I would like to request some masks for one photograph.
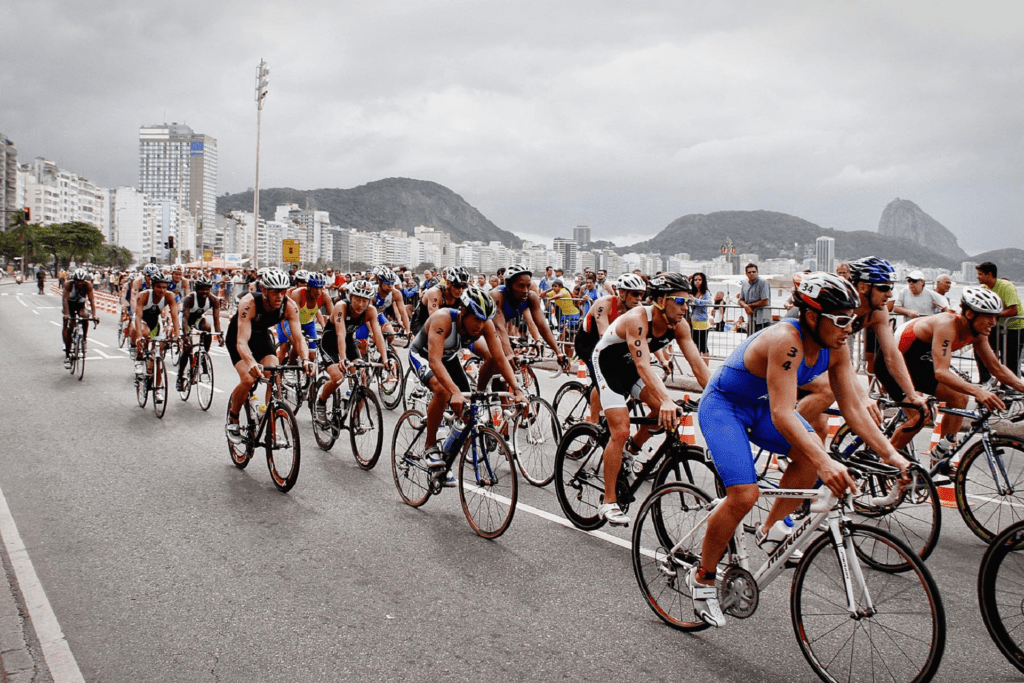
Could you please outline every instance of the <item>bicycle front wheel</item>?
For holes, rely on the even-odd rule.
[[[79,340],[76,335],[72,337],[70,352],[69,356],[70,364],[68,367],[69,373],[73,376],[75,375],[79,358]]]
[[[380,398],[385,408],[391,411],[396,409],[403,400],[406,379],[400,357],[393,349],[389,347],[387,356],[394,369],[393,373],[386,368],[377,368],[377,375]]]
[[[978,578],[978,595],[982,618],[992,639],[1009,662],[1024,673],[1024,615],[1020,606],[1024,603],[1024,522],[1018,522],[1007,528],[992,541],[981,562]]]
[[[85,341],[83,337],[79,336],[76,341],[74,353],[77,358],[77,369],[74,364],[73,366],[76,370],[77,378],[80,382],[84,376],[85,362],[86,364]]]
[[[806,660],[823,681],[929,681],[938,669],[944,649],[946,634],[944,607],[934,580],[921,559],[888,533],[870,526],[850,524],[844,528],[846,560],[849,564],[856,612],[851,614],[839,553],[829,532],[812,542],[794,573],[791,594],[791,616],[796,637]],[[858,561],[858,546],[887,547],[887,552],[909,566],[908,571],[897,573],[881,571]]]
[[[153,393],[153,406],[155,414],[158,418],[162,418],[166,410],[167,396],[168,392],[167,387],[167,377],[166,366],[162,356],[157,355],[154,359],[154,364],[152,385]]]
[[[232,461],[239,469],[244,469],[249,463],[254,452],[253,436],[256,425],[255,417],[250,402],[245,400],[239,412],[239,429],[240,437],[237,442],[228,438],[229,453]],[[230,398],[229,400],[226,413],[230,413]],[[230,415],[226,414],[226,425],[230,420]]]
[[[329,382],[329,378],[325,376],[317,380],[309,397],[309,406],[311,414],[314,437],[319,447],[324,451],[328,451],[333,447],[338,435],[338,430],[333,426],[339,406],[338,391],[332,392],[325,401],[327,422],[320,422],[316,415],[316,405],[317,399],[321,394],[324,386]]]
[[[674,628],[685,631],[701,631],[710,626],[695,615],[687,579],[690,568],[699,563],[706,526],[709,498],[701,489],[687,483],[670,483],[656,489],[642,505],[635,522],[632,537],[632,559],[635,578],[648,605],[662,621]]]
[[[476,426],[471,438],[466,440],[461,453],[458,480],[458,487],[463,510],[470,525],[477,534],[484,538],[493,539],[502,535],[510,525],[515,511],[518,489],[517,478],[510,451],[499,434],[490,427]]]
[[[581,422],[567,429],[560,441],[554,463],[554,476],[556,497],[567,519],[575,526],[583,530],[593,530],[601,527],[605,521],[598,515],[598,509],[604,500],[604,481],[603,452],[608,439],[607,431],[590,422]]]
[[[526,408],[518,412],[511,426],[512,432],[511,444],[519,470],[527,481],[534,486],[544,487],[554,479],[554,462],[561,435],[561,428],[554,410],[543,398],[531,397]]]
[[[136,374],[135,379],[135,384],[137,400],[140,407],[145,408],[148,402],[149,390],[149,376],[147,375],[141,376]]]
[[[383,416],[379,400],[373,391],[365,387],[358,387],[351,397],[348,427],[353,454],[359,467],[365,470],[373,469],[380,457],[383,440]]]
[[[191,394],[192,386],[196,381],[198,371],[197,364],[198,351],[191,353],[184,370],[179,369],[182,373],[183,380],[181,383],[181,389],[178,389],[179,398],[183,401],[187,401]]]
[[[125,343],[126,337],[126,332],[127,324],[124,318],[122,318],[119,323],[117,334],[117,340],[119,348],[123,348]]]
[[[430,498],[430,471],[423,462],[422,453],[426,450],[425,435],[425,415],[417,410],[410,410],[403,413],[395,427],[392,442],[392,469],[394,481],[400,495],[405,503],[413,507],[420,507]]]
[[[268,466],[274,484],[281,492],[287,492],[295,485],[299,473],[301,452],[298,428],[294,415],[289,407],[282,402],[273,402],[268,408],[268,412],[273,411],[268,417],[271,421],[267,426],[265,437],[265,447]]]
[[[589,388],[581,382],[575,380],[571,380],[562,385],[556,393],[553,402],[553,406],[559,420],[559,424],[566,428],[576,423],[584,421],[589,404]]]
[[[194,370],[195,374],[195,381],[197,389],[197,394],[200,407],[205,411],[211,407],[214,390],[214,370],[212,360],[210,356],[205,350],[201,350],[198,356],[198,360]]]
[[[987,542],[1014,523],[1024,520],[1024,439],[1005,434],[994,434],[990,439],[993,455],[991,466],[982,441],[975,443],[961,459],[954,482],[957,506],[966,524],[976,536]]]

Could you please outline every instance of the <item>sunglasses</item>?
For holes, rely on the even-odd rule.
[[[835,325],[840,328],[845,328],[851,325],[856,320],[856,316],[852,315],[844,315],[820,313],[821,316],[830,319],[833,323]]]
[[[674,301],[678,305],[687,305],[688,301],[688,297],[671,297],[668,299]]]
[[[885,293],[892,291],[893,287],[892,285],[883,285],[877,284],[873,286],[875,290]]]

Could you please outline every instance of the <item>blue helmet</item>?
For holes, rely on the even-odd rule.
[[[145,276],[151,278],[161,273],[160,267],[153,263],[148,263],[143,267],[142,271]]]
[[[872,284],[893,284],[896,279],[895,270],[889,262],[874,256],[869,256],[850,263],[850,273],[852,282],[856,283],[861,282]]]
[[[324,275],[320,273],[311,273],[308,277],[306,283],[308,287],[319,288],[323,288],[326,283],[326,279]]]

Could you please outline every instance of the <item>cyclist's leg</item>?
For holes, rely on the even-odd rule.
[[[963,409],[967,407],[968,400],[968,396],[945,385],[940,384],[936,387],[933,395],[940,401],[946,403],[947,407]],[[955,440],[956,435],[959,431],[963,421],[963,417],[947,413],[942,415],[941,434],[950,442]]]
[[[780,488],[813,488],[818,479],[817,468],[807,453],[797,447],[791,445],[776,428],[771,419],[770,408],[765,404],[758,407],[758,413],[755,422],[750,430],[750,441],[766,451],[780,455],[786,455],[790,462],[779,482]],[[776,498],[766,519],[762,530],[767,531],[777,522],[796,510],[802,503],[802,499]],[[806,432],[814,432],[813,428],[798,412],[796,417],[802,422]]]
[[[282,364],[285,363],[291,350],[291,346],[289,341],[290,337],[290,326],[287,320],[277,324],[275,329],[278,344],[277,351],[277,358]]]
[[[184,380],[184,373],[191,356],[192,347],[191,328],[188,326],[187,316],[182,326],[181,335],[181,351],[179,355],[178,363],[177,378],[176,382],[179,388]]]
[[[240,360],[234,366],[239,376],[239,381],[232,393],[229,400],[229,417],[230,421],[237,424],[239,417],[239,412],[251,389],[257,380],[248,373],[246,363]]]
[[[915,388],[919,392],[933,395],[939,386],[934,373],[934,366],[932,362],[920,358],[914,353],[912,348],[904,357],[908,373]],[[925,424],[917,411],[909,411],[908,419],[897,428],[892,437],[891,442],[896,449],[904,449]],[[904,400],[905,395],[902,389],[889,370],[883,354],[877,354],[875,362],[876,377],[893,400],[899,402]]]
[[[828,416],[825,412],[835,400],[834,395],[831,389],[827,373],[816,378],[811,384],[801,388],[810,393],[799,400],[796,411],[812,426],[824,445],[827,439],[828,431]]]

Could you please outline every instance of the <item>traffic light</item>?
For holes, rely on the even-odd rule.
[[[175,247],[174,238],[173,236],[169,236],[168,241],[168,248],[170,249],[174,249]]]
[[[31,222],[31,214],[30,207],[25,207],[24,210],[24,221],[27,223]]]

